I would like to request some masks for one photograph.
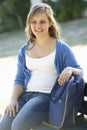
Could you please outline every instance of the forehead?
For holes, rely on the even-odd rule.
[[[46,13],[41,13],[34,15],[31,20],[39,20],[43,19],[48,20],[48,17]]]

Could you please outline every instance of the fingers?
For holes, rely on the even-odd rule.
[[[66,79],[65,77],[61,76],[60,76],[58,80],[59,85],[61,85],[61,86],[65,83]]]
[[[69,76],[60,76],[58,80],[59,85],[63,86],[62,85],[66,82],[65,81],[69,80]]]
[[[6,108],[5,113],[7,115],[9,115],[9,112]]]
[[[17,103],[15,108],[17,114],[19,108],[18,104]]]
[[[5,114],[10,116],[11,117],[15,117],[16,113],[15,114],[15,109],[13,108],[9,108],[11,109],[6,108],[5,113]]]
[[[10,117],[13,117],[11,116],[15,117],[16,116],[16,112],[14,107],[12,107],[12,109],[10,113]]]
[[[12,117],[13,117],[13,112],[11,111],[9,111],[9,116]]]
[[[17,106],[10,106],[6,108],[5,113],[5,114],[10,116],[11,117],[15,117],[18,111],[18,104],[15,105]]]
[[[66,68],[61,72],[61,74],[59,76],[58,81],[59,85],[62,85],[60,86],[64,85],[65,81],[69,80],[69,79],[72,74],[72,69],[71,71],[70,67]]]

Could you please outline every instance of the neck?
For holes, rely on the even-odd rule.
[[[41,44],[42,45],[49,44],[51,42],[52,38],[48,36],[47,38],[47,36],[45,37],[41,38],[43,37],[40,38],[40,37],[36,39],[36,44]]]

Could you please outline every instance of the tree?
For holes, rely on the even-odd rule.
[[[30,5],[30,4],[29,0],[23,1],[25,0],[2,0],[4,1],[0,1],[0,32],[7,30],[11,30],[10,29],[18,27],[23,28],[25,25],[27,15],[29,11]]]

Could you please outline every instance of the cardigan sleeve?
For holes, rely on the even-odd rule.
[[[17,70],[14,82],[14,86],[16,84],[24,85],[24,79],[23,66],[23,60],[22,53],[22,49],[20,49],[18,53],[17,66]]]
[[[64,68],[68,67],[69,66],[80,69],[82,74],[83,74],[83,71],[78,62],[70,46],[66,43],[60,40],[57,40],[56,51],[56,55],[55,62],[57,69],[58,73],[60,74]]]

